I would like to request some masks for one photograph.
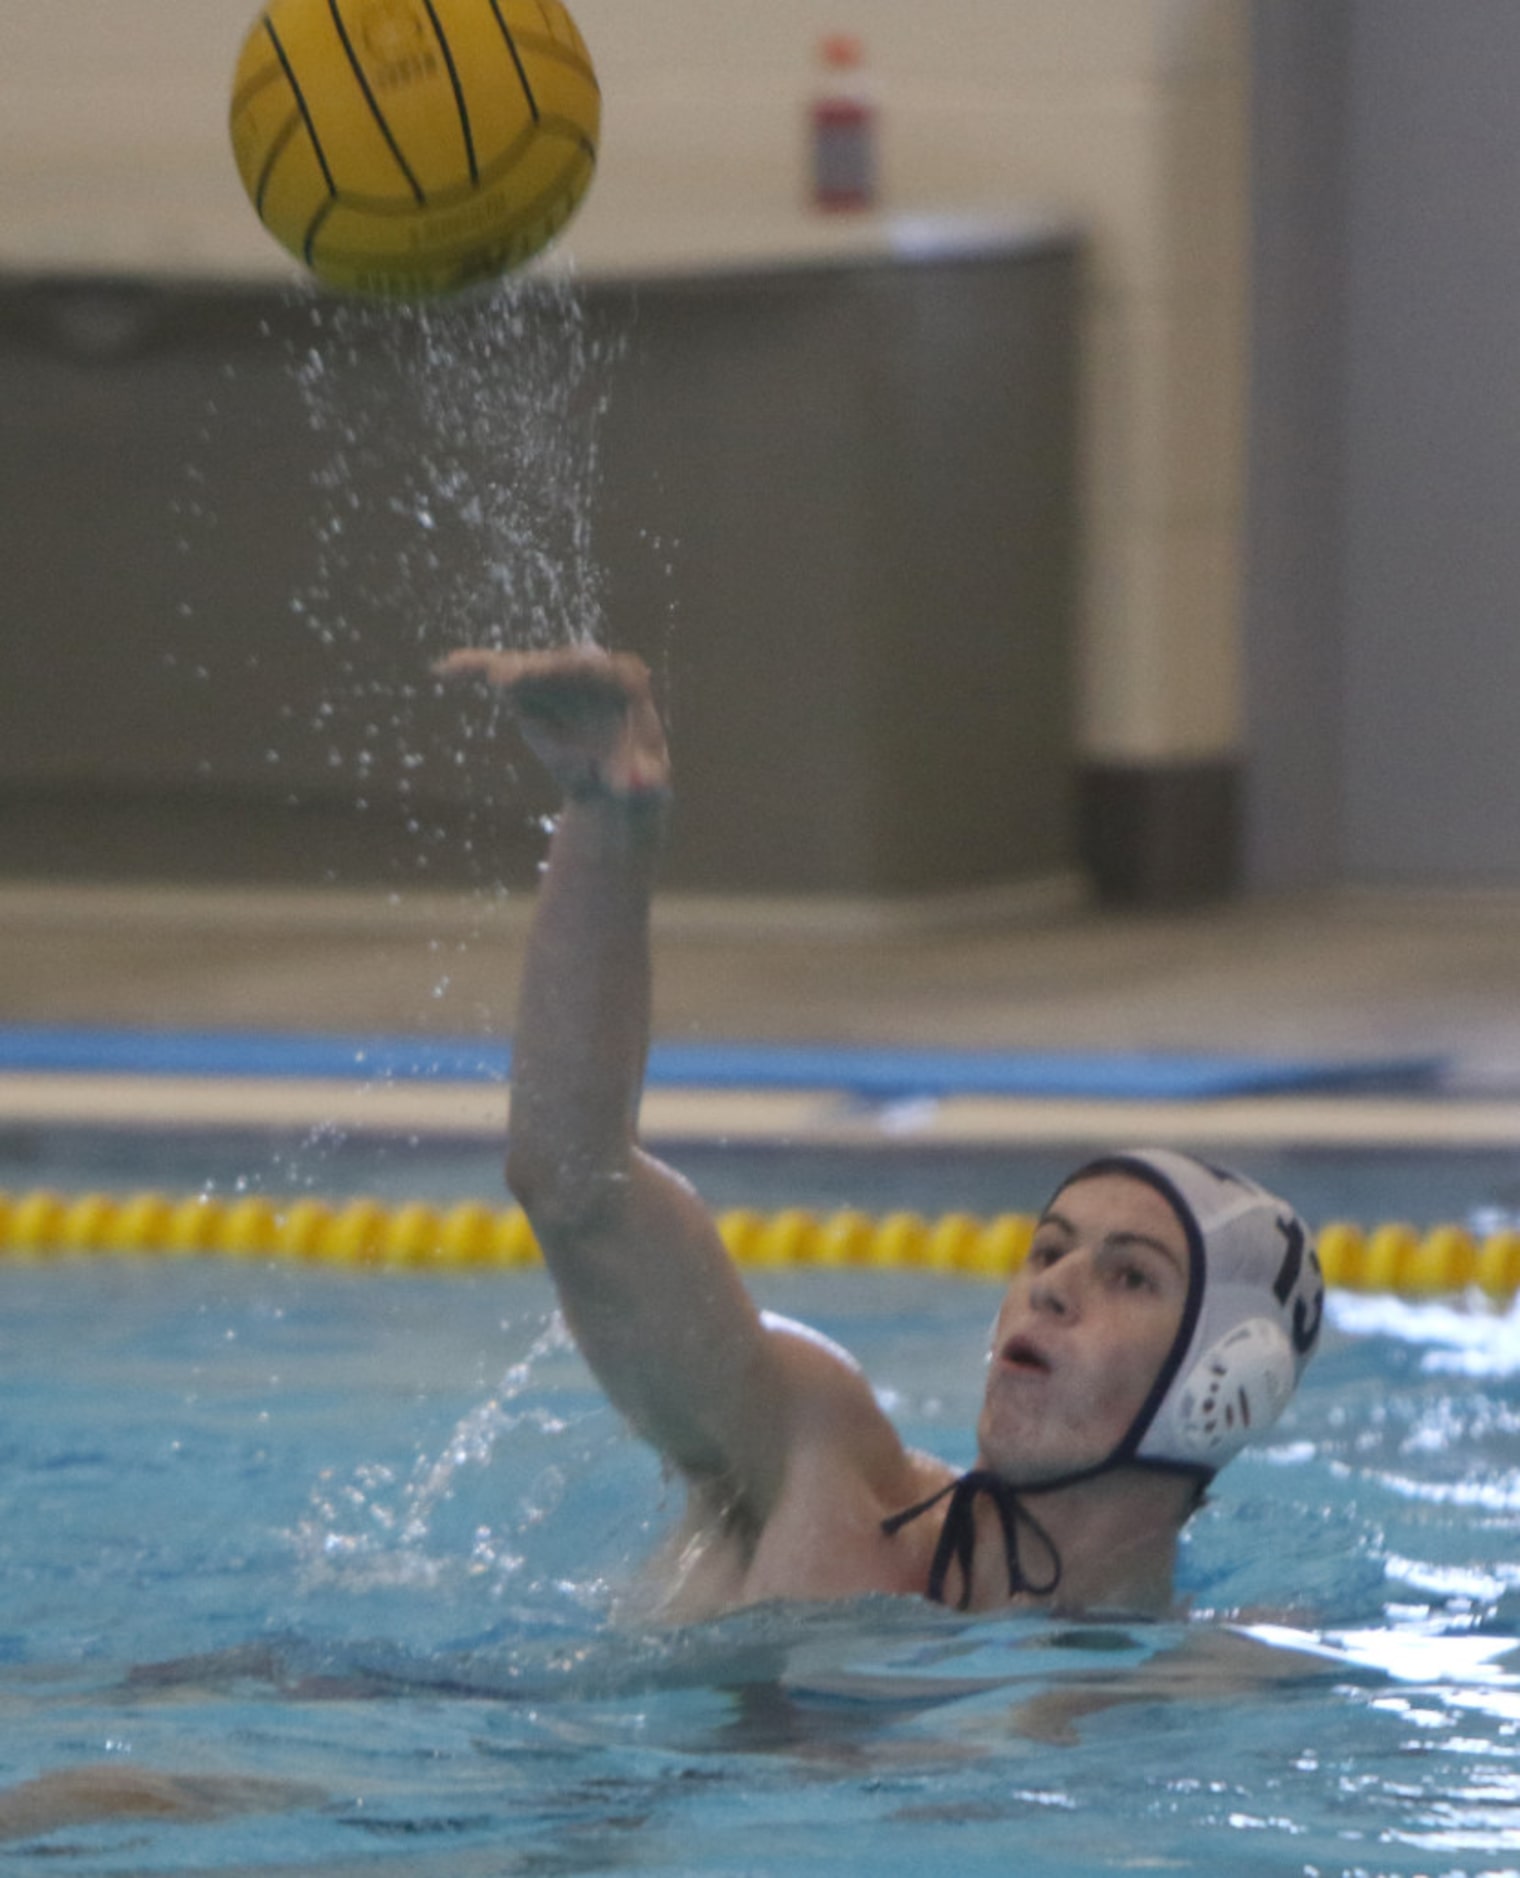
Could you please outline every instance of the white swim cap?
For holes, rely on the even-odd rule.
[[[1123,1174],[1148,1184],[1169,1203],[1183,1228],[1189,1250],[1189,1288],[1177,1337],[1143,1406],[1103,1468],[1133,1463],[1211,1475],[1281,1415],[1319,1338],[1325,1286],[1307,1227],[1293,1209],[1256,1183],[1175,1151],[1146,1149],[1111,1155],[1086,1165],[1062,1185],[1107,1173]]]

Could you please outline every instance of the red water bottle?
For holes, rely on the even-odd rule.
[[[864,66],[864,48],[858,37],[839,33],[822,40],[819,53],[827,75],[811,109],[813,204],[824,210],[862,211],[873,207],[877,194],[876,103]]]

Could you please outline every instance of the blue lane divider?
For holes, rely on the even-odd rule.
[[[653,1085],[725,1088],[838,1090],[861,1099],[883,1101],[958,1094],[1173,1101],[1273,1093],[1430,1088],[1440,1079],[1439,1059],[1285,1059],[1239,1055],[1001,1052],[803,1044],[666,1042],[652,1047],[648,1078]],[[511,1048],[505,1043],[455,1038],[0,1026],[0,1073],[87,1073],[109,1075],[497,1083],[509,1074]]]

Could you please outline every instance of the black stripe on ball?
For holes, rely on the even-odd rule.
[[[284,75],[277,65],[268,65],[250,77],[235,94],[231,102],[230,117],[234,122],[255,98],[269,85],[278,81]]]
[[[572,72],[585,81],[600,95],[600,87],[593,70],[576,50],[555,39],[541,37],[536,34],[518,33],[517,44],[540,58],[557,64]]]
[[[407,163],[374,96],[349,36],[340,11],[339,0],[328,0],[329,10],[357,83],[376,123],[418,205],[426,205],[426,195]]]
[[[552,13],[547,0],[535,0],[546,35],[565,60],[584,72],[587,77],[592,77],[586,58],[584,42],[575,23],[561,7]],[[561,36],[561,28],[568,28],[570,36],[568,44]]]
[[[300,116],[304,124],[330,196],[336,195],[336,185],[314,125],[299,82],[271,20],[266,14],[263,23],[292,90]]]
[[[546,136],[573,146],[595,168],[598,154],[596,146],[577,123],[567,118],[550,115],[535,125],[528,125],[481,170],[477,186],[460,185],[432,194],[427,205],[429,211],[446,212],[468,202],[477,194],[495,187]],[[417,213],[414,204],[396,197],[374,197],[346,188],[337,189],[335,199],[338,206],[386,220],[410,219]],[[539,198],[534,198],[535,206],[524,214],[537,214]],[[551,194],[560,186],[556,181],[546,193]]]
[[[565,140],[578,146],[595,166],[597,150],[578,125],[566,118],[552,116],[540,119],[536,125],[527,128],[498,155],[482,174],[481,188],[493,187],[505,177],[542,138],[549,137]]]
[[[544,121],[545,133],[561,136],[578,147],[594,167],[597,161],[598,153],[596,145],[588,138],[580,126],[569,119],[552,118]]]
[[[473,259],[482,252],[509,256],[524,234],[547,224],[556,231],[568,217],[572,205],[563,205],[564,185],[575,167],[571,161],[560,174],[487,239],[474,236],[421,249],[408,260],[397,257],[381,263],[369,252],[336,245],[321,257],[320,265],[361,270],[369,266],[385,273],[399,285],[421,273],[431,276],[442,270],[468,270]],[[331,204],[323,208],[314,222],[312,234],[329,213]],[[577,135],[567,135],[567,142],[584,143]],[[461,271],[460,278],[475,277]],[[312,264],[308,240],[308,264]],[[567,132],[573,133],[573,126],[565,126]],[[563,206],[563,213],[552,213]]]
[[[271,144],[258,180],[254,196],[255,209],[261,220],[264,218],[264,200],[274,172],[291,139],[301,125],[302,120],[298,110],[292,109],[280,131]],[[333,200],[330,179],[329,182],[329,201]]]
[[[447,68],[457,107],[465,148],[471,185],[478,181],[478,167],[471,125],[466,101],[451,50],[431,0],[423,0]]]
[[[513,34],[501,12],[498,0],[490,0],[491,9],[502,34],[517,73],[534,124],[539,121],[540,111],[528,75],[524,66]]]
[[[480,192],[494,187],[528,152],[540,139],[540,127],[530,124],[523,127],[508,145],[484,167],[475,185],[461,184],[433,194],[427,205],[428,211],[447,212],[468,203]],[[394,197],[373,197],[349,189],[339,189],[335,197],[339,205],[384,219],[413,219],[416,214],[415,205]]]
[[[322,227],[337,203],[337,198],[332,198],[319,208],[308,225],[302,243],[302,251],[307,266],[314,269],[317,265],[314,254],[315,244]]]

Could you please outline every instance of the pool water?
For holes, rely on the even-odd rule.
[[[360,1873],[901,1873],[1494,1874],[1520,1868],[1520,1317],[1481,1306],[1337,1297],[1324,1351],[1271,1443],[1233,1464],[1187,1535],[1181,1573],[1190,1621],[1155,1627],[962,1618],[902,1599],[758,1611],[673,1633],[640,1620],[637,1566],[674,1511],[656,1462],[621,1429],[558,1327],[540,1274],[411,1279],[217,1262],[105,1261],[0,1269],[0,1785],[91,1763],[249,1781],[221,1815],[188,1822],[134,1816],[0,1838],[0,1871]],[[967,1462],[992,1291],[924,1276],[818,1272],[758,1283],[763,1302],[809,1319],[859,1353],[908,1438]],[[1162,1645],[1220,1634],[1230,1619],[1269,1622],[1270,1656],[1287,1637],[1318,1653],[1291,1678],[1196,1700],[1146,1696],[1144,1662]],[[1053,1732],[1032,1703],[1098,1676],[1138,1698]]]

